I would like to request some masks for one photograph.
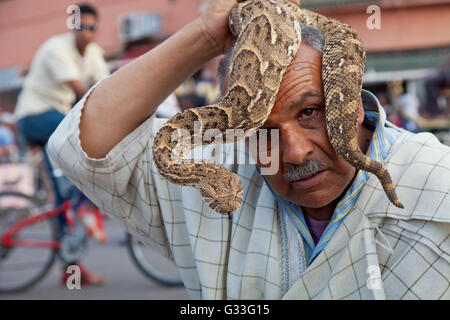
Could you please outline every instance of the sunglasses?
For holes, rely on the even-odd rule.
[[[98,28],[98,25],[96,24],[91,25],[85,24],[80,24],[80,27],[78,29],[79,31],[86,30],[90,31],[91,32],[96,32]]]

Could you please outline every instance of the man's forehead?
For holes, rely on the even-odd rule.
[[[322,98],[322,92],[314,90],[315,91],[308,91],[302,94],[299,99],[293,102],[293,105],[301,105],[306,102],[309,98]]]

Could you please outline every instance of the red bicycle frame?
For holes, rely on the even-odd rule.
[[[24,228],[28,226],[57,216],[63,213],[68,226],[73,230],[75,227],[75,221],[72,203],[69,201],[65,201],[60,207],[50,210],[41,213],[16,222],[5,232],[1,239],[1,245],[9,247],[19,247],[17,246],[33,248],[59,249],[60,245],[59,241],[53,240],[45,241],[26,239],[14,239],[22,230]]]

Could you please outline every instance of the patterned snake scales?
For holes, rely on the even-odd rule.
[[[205,161],[201,163],[185,158],[191,148],[211,143],[197,138],[200,143],[195,144],[195,135],[202,135],[208,129],[215,128],[224,134],[227,129],[241,129],[246,132],[250,129],[257,129],[264,124],[270,113],[284,73],[297,51],[301,41],[301,31],[299,22],[317,27],[322,33],[325,41],[322,60],[322,73],[325,102],[327,131],[334,150],[355,168],[373,173],[378,177],[390,201],[398,207],[403,208],[397,197],[389,172],[382,164],[364,155],[359,149],[356,132],[358,112],[365,61],[365,50],[357,34],[347,25],[326,17],[298,7],[289,2],[277,3],[271,0],[250,0],[238,3],[232,10],[229,19],[229,26],[237,40],[231,61],[227,94],[216,104],[187,110],[174,116],[160,129],[155,138],[153,148],[154,161],[161,175],[174,184],[194,186],[198,188],[205,202],[215,211],[224,214],[236,211],[240,206],[242,199],[242,185],[237,175],[228,171],[219,164]],[[188,130],[191,138],[188,145],[182,143],[183,139],[182,130]],[[200,123],[201,127],[194,128],[194,122]]]

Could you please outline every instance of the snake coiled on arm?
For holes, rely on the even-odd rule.
[[[200,138],[207,129],[216,129],[225,135],[226,129],[242,129],[245,133],[263,126],[271,111],[283,76],[301,44],[301,30],[300,23],[316,27],[323,33],[324,47],[322,59],[322,73],[325,102],[325,111],[327,131],[334,150],[357,169],[368,171],[376,175],[380,181],[390,201],[399,208],[404,207],[398,200],[389,172],[384,165],[364,155],[359,148],[357,138],[357,120],[365,61],[365,51],[359,37],[351,27],[329,18],[298,7],[287,1],[280,3],[270,0],[250,0],[238,3],[230,12],[229,23],[231,31],[237,40],[234,48],[229,71],[228,90],[217,104],[186,110],[169,119],[158,132],[153,143],[153,158],[160,174],[172,183],[197,187],[208,206],[223,215],[238,210],[242,200],[242,185],[237,175],[228,171],[222,166],[216,163],[186,159],[188,152],[192,149],[212,142]],[[186,141],[186,131],[190,139]]]

